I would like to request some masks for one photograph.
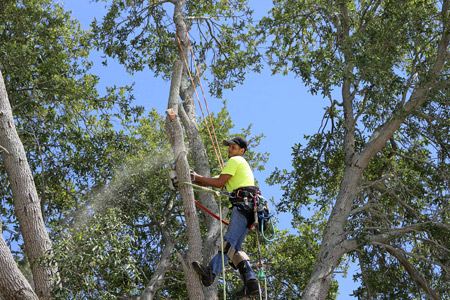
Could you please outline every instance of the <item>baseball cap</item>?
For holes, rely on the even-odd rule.
[[[229,140],[224,140],[223,143],[224,146],[228,146],[231,144],[235,144],[239,146],[241,148],[245,148],[243,149],[247,150],[248,144],[245,138],[244,138],[240,136],[236,136]]]

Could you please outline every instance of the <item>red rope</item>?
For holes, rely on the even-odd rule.
[[[202,205],[196,200],[195,199],[195,203],[202,209],[210,215],[216,219],[220,221],[220,220],[219,216],[216,215],[212,212]],[[222,223],[228,226],[229,223],[224,220],[222,220]]]
[[[202,205],[196,200],[195,201],[196,205],[197,205],[206,212],[210,215],[216,219],[220,221],[220,217],[216,215],[212,212]],[[230,224],[224,220],[222,220],[222,223],[228,226]],[[253,223],[251,227],[248,229],[249,231],[253,228],[255,224]]]

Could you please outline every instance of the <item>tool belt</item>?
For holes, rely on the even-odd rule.
[[[258,187],[254,186],[248,187],[242,187],[233,191],[229,195],[229,199],[233,207],[237,207],[238,210],[246,217],[247,221],[247,228],[251,228],[251,227],[255,222],[255,218],[258,218],[258,222],[259,226],[256,228],[260,231],[265,231],[269,225],[269,221],[272,216],[269,212],[266,200],[260,195],[260,191]],[[262,197],[263,200],[259,199]]]
[[[256,200],[256,205],[258,205],[258,196],[259,188],[254,186],[250,186],[248,187],[242,187],[237,189],[233,191],[229,194],[229,199],[233,207],[236,207],[240,213],[241,213],[246,217],[247,221],[247,228],[250,228],[253,223],[254,223],[255,219],[253,209]]]
[[[253,200],[256,195],[258,194],[259,190],[259,188],[255,186],[251,186],[249,187],[242,187],[237,189],[233,191],[229,194],[229,199],[232,205],[235,206],[242,204],[248,205],[250,201],[253,205]]]

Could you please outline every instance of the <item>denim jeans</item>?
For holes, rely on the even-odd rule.
[[[231,245],[237,251],[241,251],[241,246],[248,232],[247,223],[247,219],[239,210],[236,206],[233,206],[232,212],[230,220],[227,231],[224,237],[224,241],[228,241]],[[212,268],[212,270],[215,275],[219,274],[222,270],[222,252],[219,252],[211,261],[209,264]],[[255,275],[252,269],[250,267],[245,275],[245,279],[256,279]],[[224,262],[227,263],[229,259],[225,254],[224,257]]]

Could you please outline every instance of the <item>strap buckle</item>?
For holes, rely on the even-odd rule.
[[[243,198],[252,198],[254,197],[253,193],[244,189],[238,189],[236,192],[236,198],[242,199]]]

